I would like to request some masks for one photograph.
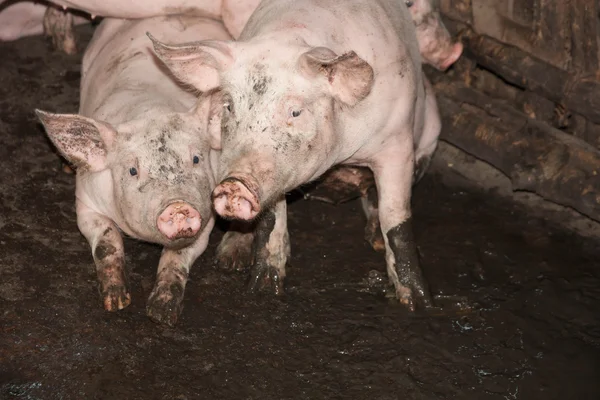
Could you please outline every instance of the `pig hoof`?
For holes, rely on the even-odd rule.
[[[77,53],[76,43],[73,31],[73,14],[72,14],[57,7],[49,6],[44,16],[43,24],[45,34],[52,37],[53,45],[58,49],[69,55],[73,55]]]
[[[114,312],[122,309],[126,307],[130,304],[131,300],[131,296],[128,292],[126,286],[111,286],[102,292],[102,296],[104,303],[104,307],[106,311]]]
[[[165,324],[171,327],[175,325],[182,310],[183,306],[182,302],[184,290],[180,284],[175,283],[168,287],[163,286],[155,287],[148,300],[146,310],[148,317],[155,322],[162,324]]]
[[[385,244],[383,236],[379,225],[371,226],[373,225],[368,225],[365,229],[365,239],[372,247],[376,252],[385,252]]]
[[[386,297],[394,297],[405,307],[411,312],[414,312],[418,309],[425,310],[429,310],[434,307],[431,299],[429,295],[425,293],[419,288],[408,288],[400,285],[399,287],[396,287],[387,293],[393,293],[392,295]]]
[[[281,276],[278,270],[274,267],[262,264],[256,264],[252,270],[248,287],[248,291],[251,293],[255,293],[262,290],[271,290],[276,295],[284,295],[283,284],[283,276]]]
[[[73,169],[68,165],[63,163],[62,166],[62,171],[67,174],[73,174],[75,173]]]

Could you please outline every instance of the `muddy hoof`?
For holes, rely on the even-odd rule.
[[[73,14],[54,6],[49,6],[44,16],[43,24],[45,34],[51,37],[53,44],[56,49],[60,50],[69,55],[73,55],[77,53],[77,48],[73,28]]]
[[[70,166],[64,163],[62,163],[62,167],[61,167],[63,172],[67,174],[74,174],[75,172]]]
[[[397,287],[390,283],[385,291],[387,299],[399,302],[403,306],[407,308],[409,312],[414,312],[418,310],[427,311],[427,310],[436,309],[429,294],[425,292],[419,287],[415,287],[411,285]]]
[[[251,293],[256,293],[260,291],[270,291],[276,295],[284,295],[283,286],[283,279],[276,268],[262,264],[257,264],[252,269],[248,286],[248,291]]]
[[[379,225],[373,226],[367,226],[365,229],[365,239],[372,247],[376,252],[385,252],[385,244],[383,236]]]
[[[128,291],[126,287],[121,285],[117,286],[109,286],[106,290],[102,291],[101,296],[102,296],[105,310],[112,312],[120,310],[126,307],[130,304],[131,300],[131,296]]]
[[[171,327],[175,325],[182,310],[183,306],[182,302],[183,298],[183,289],[179,284],[174,284],[169,288],[162,286],[158,288],[155,288],[149,297],[147,304],[146,311],[148,317],[155,322],[162,324],[165,324]]]

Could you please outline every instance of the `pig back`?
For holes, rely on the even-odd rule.
[[[140,20],[106,19],[99,25],[84,55],[82,67],[80,114],[106,121],[114,125],[138,118],[149,112],[183,112],[189,109],[197,99],[196,93],[178,82],[152,51],[152,44],[145,32],[149,32],[159,40],[168,43],[178,43],[209,39],[230,40],[230,35],[219,21],[196,16],[170,15]]]

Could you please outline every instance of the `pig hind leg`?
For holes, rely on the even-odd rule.
[[[380,228],[378,204],[376,187],[369,188],[366,194],[361,197],[361,204],[367,219],[365,230],[365,240],[370,243],[373,249],[378,252],[385,251],[385,242]]]
[[[110,311],[115,311],[125,308],[130,304],[131,298],[125,269],[123,240],[117,226],[108,218],[95,212],[78,201],[77,206],[77,217],[79,229],[86,238],[91,247],[99,282],[99,288],[105,310]]]
[[[73,14],[54,5],[49,5],[43,20],[44,31],[46,35],[51,37],[54,47],[70,55],[76,54],[77,48],[73,28]]]
[[[248,224],[235,221],[232,221],[228,231],[226,232],[217,248],[216,260],[218,265],[222,268],[229,271],[241,271],[252,264],[252,245],[254,238],[254,224]]]
[[[438,107],[433,88],[428,80],[424,78],[425,96],[425,114],[423,132],[416,144],[415,157],[415,168],[413,176],[413,184],[416,184],[422,177],[429,166],[432,157],[437,147],[438,141],[442,126]]]
[[[182,303],[188,278],[190,268],[196,260],[205,250],[208,244],[208,240],[214,224],[214,219],[211,219],[206,226],[196,241],[191,245],[185,248],[177,250],[164,248],[162,253],[158,267],[155,285],[147,301],[146,313],[153,321],[171,326],[175,325],[181,312],[183,307]]]
[[[290,256],[290,249],[289,234],[287,228],[287,204],[284,196],[275,206],[275,207],[264,212],[260,217],[255,230],[255,236],[253,246],[253,263],[250,274],[250,280],[248,286],[249,292],[255,292],[265,288],[269,288],[277,295],[283,294],[283,284],[286,272],[285,269],[287,261]]]

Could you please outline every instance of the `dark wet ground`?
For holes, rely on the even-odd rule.
[[[75,112],[78,104],[79,56],[69,57],[53,52],[45,39],[35,38],[0,45],[0,399],[13,399],[383,399],[600,399],[600,243],[556,230],[549,222],[529,217],[525,209],[474,189],[444,186],[439,178],[429,173],[416,189],[413,200],[417,238],[425,271],[434,293],[465,296],[479,308],[465,314],[411,315],[386,299],[369,277],[385,276],[384,260],[363,241],[364,220],[357,201],[337,207],[315,202],[297,201],[289,207],[293,257],[284,298],[244,294],[245,274],[221,272],[211,261],[220,234],[214,235],[210,249],[193,267],[178,327],[171,329],[156,325],[145,317],[145,301],[152,287],[160,249],[152,245],[126,241],[127,262],[131,270],[133,304],[115,315],[103,311],[97,289],[92,256],[75,223],[73,175],[65,175],[33,115],[33,107],[62,112]],[[79,34],[89,38],[91,30],[82,29]]]

